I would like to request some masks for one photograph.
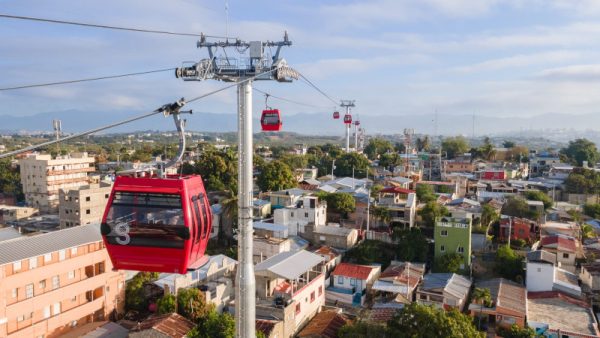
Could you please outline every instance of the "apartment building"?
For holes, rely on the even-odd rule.
[[[326,224],[327,210],[327,206],[326,202],[320,202],[316,196],[305,196],[297,201],[295,205],[277,209],[274,212],[274,223],[284,225],[288,227],[289,235],[295,236],[301,233],[304,233],[304,227],[309,224],[313,224],[316,226],[321,226]]]
[[[458,253],[463,257],[463,261],[460,266],[461,270],[470,268],[471,262],[471,236],[472,220],[468,218],[441,217],[436,219],[434,230],[435,254],[436,261],[446,254]]]
[[[88,173],[94,171],[94,157],[90,157],[85,153],[74,153],[68,156],[52,159],[51,155],[43,154],[45,155],[36,154],[19,160],[21,180],[27,204],[32,207],[37,208],[43,213],[58,211],[60,189],[75,189],[83,185],[88,184]]]
[[[43,234],[0,242],[0,337],[39,337],[48,338],[61,336],[72,329],[93,321],[108,320],[115,311],[122,312],[125,299],[125,273],[114,271],[108,254],[103,244],[98,224],[91,224]]]
[[[102,183],[83,186],[71,190],[59,189],[59,205],[60,227],[64,228],[81,225],[95,223],[99,223],[101,220],[112,189],[112,184],[101,182]]]

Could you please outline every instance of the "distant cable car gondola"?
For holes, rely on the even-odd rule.
[[[181,160],[185,147],[184,121],[179,118],[179,108],[185,104],[183,100],[164,106],[157,111],[163,112],[165,116],[172,115],[180,136],[178,156],[159,169],[160,174],[156,175],[156,167],[149,171],[137,171],[128,176],[117,176],[101,223],[101,235],[115,269],[176,273],[185,274],[189,270],[197,269],[207,262],[208,258],[205,253],[212,225],[212,213],[201,177],[197,175],[185,176],[165,174],[165,169],[174,165]]]
[[[281,131],[282,123],[279,109],[269,109],[267,110],[263,110],[260,122],[261,124],[262,131]]]
[[[340,115],[338,111],[334,111],[333,115],[333,119],[339,119],[340,117]]]
[[[347,124],[351,124],[352,122],[352,116],[349,114],[345,114],[344,119],[344,123]]]
[[[355,120],[357,121],[354,121],[354,125],[359,126],[360,125],[360,121],[359,120]]]
[[[282,123],[280,111],[277,109],[273,109],[268,106],[268,100],[269,94],[265,94],[265,110],[262,111],[261,119],[260,120],[262,131],[281,131]]]

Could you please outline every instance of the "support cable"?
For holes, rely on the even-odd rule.
[[[122,125],[149,117],[164,113],[165,106],[162,107],[154,111],[137,116],[111,124],[104,126],[92,129],[55,140],[45,142],[35,145],[30,146],[13,151],[0,154],[0,159],[20,154],[25,152],[52,145],[57,143],[66,141],[84,136]],[[256,78],[275,71],[275,69],[273,69],[254,76],[212,91],[193,98],[189,100],[184,103],[190,103],[215,94],[233,87],[237,86],[238,84],[254,80]]]
[[[339,101],[337,101],[332,98],[322,90],[318,87],[305,76],[301,73],[299,73],[301,79],[303,80],[310,86],[316,90],[320,93],[326,98],[335,104],[336,106],[339,105]]]
[[[332,107],[326,106],[321,106],[309,104],[289,99],[277,96],[274,95],[256,88],[252,88],[256,91],[265,95],[270,95],[268,96],[282,101],[283,101],[298,105],[306,106],[307,107],[328,109]]]
[[[144,75],[149,74],[169,71],[173,71],[177,68],[167,68],[163,69],[131,73],[114,75],[91,78],[79,79],[45,83],[25,85],[9,87],[0,88],[0,91],[6,91],[22,89],[41,87],[58,85],[85,82],[102,80],[109,79],[120,78],[132,76]]]
[[[137,32],[146,33],[161,34],[179,36],[187,36],[200,37],[201,34],[194,33],[178,32],[148,29],[116,26],[99,24],[95,24],[71,21],[50,19],[33,17],[12,15],[4,14],[0,14],[0,18],[13,19],[35,21],[49,23],[62,24],[80,26],[93,28],[97,28],[117,30]],[[227,37],[212,35],[203,35],[211,38],[225,38]]]

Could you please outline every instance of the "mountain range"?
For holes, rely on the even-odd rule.
[[[600,114],[591,114],[577,115],[554,113],[526,117],[507,117],[460,115],[439,115],[437,123],[437,135],[455,135],[460,134],[471,136],[474,130],[477,136],[498,134],[510,132],[526,135],[528,131],[548,129],[570,129],[581,130],[600,129]],[[82,131],[105,125],[137,115],[135,112],[66,110],[66,111],[47,112],[26,116],[15,116],[5,115],[1,117],[0,132],[5,133],[19,131],[52,131],[52,119],[58,119],[62,121],[63,132],[69,133]],[[389,115],[370,115],[362,113],[361,124],[368,134],[401,134],[404,128],[413,128],[416,133],[429,134],[436,133],[435,114]],[[343,119],[333,120],[330,113],[302,113],[293,115],[282,115],[283,130],[308,135],[344,135]],[[219,132],[236,131],[237,121],[235,114],[224,113],[196,112],[192,115],[186,115],[187,123],[186,129],[194,131]],[[110,130],[109,132],[128,132],[140,130],[156,130],[165,131],[175,129],[172,120],[159,115]],[[258,114],[254,118],[254,130],[259,131]]]

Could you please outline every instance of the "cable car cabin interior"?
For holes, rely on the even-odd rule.
[[[105,211],[101,227],[104,242],[115,269],[121,269],[153,272],[184,273],[198,268],[208,261],[205,252],[212,226],[212,215],[202,180],[200,176],[183,176],[174,175],[162,178],[118,176],[115,181],[109,202]]]
[[[281,131],[282,123],[280,113],[278,109],[273,109],[271,110],[263,110],[260,122],[261,122],[262,131]]]
[[[339,119],[340,117],[340,115],[338,111],[335,111],[333,114],[333,118],[335,119]]]

